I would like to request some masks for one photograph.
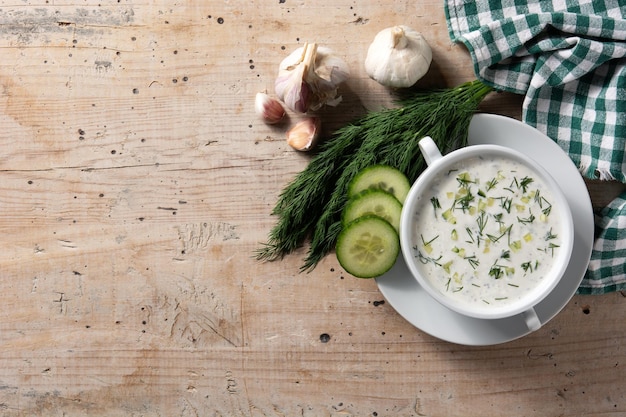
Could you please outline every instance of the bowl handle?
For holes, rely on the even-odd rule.
[[[418,144],[421,151],[427,164],[430,165],[438,159],[442,158],[442,154],[435,143],[431,137],[427,136],[420,140]]]
[[[522,313],[522,315],[524,319],[529,330],[534,331],[539,329],[542,325],[542,324],[535,310],[532,307]]]

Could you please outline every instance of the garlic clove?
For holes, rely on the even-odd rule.
[[[296,112],[305,113],[308,111],[311,94],[309,85],[298,77],[292,76],[282,80],[285,86],[285,91],[282,97],[285,104],[288,108]]]
[[[275,91],[280,100],[282,100],[289,109],[300,113],[304,113],[308,110],[310,97],[310,89],[303,77],[307,66],[299,65],[294,69],[281,71],[275,82]]]
[[[410,87],[426,74],[432,61],[432,50],[422,34],[407,26],[400,25],[384,29],[377,34],[369,48],[365,62],[366,73],[374,80],[387,87],[398,88]]]
[[[287,133],[287,143],[296,150],[301,151],[308,151],[316,144],[321,128],[321,119],[317,117],[310,117],[299,122],[290,129]]]
[[[284,107],[277,99],[272,97],[265,93],[257,93],[255,99],[255,110],[260,117],[268,124],[276,124],[283,120],[286,114]]]

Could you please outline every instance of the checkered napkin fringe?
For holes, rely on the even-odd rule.
[[[555,140],[579,168],[584,177],[598,179],[613,179],[626,183],[626,0],[445,0],[445,11],[451,40],[464,43],[470,52],[476,76],[482,81],[498,89],[524,95],[522,120]],[[588,270],[579,289],[579,293],[602,293],[626,289],[626,192],[598,214],[598,232]]]

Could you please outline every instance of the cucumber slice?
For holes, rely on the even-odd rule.
[[[336,246],[336,256],[341,266],[349,273],[358,278],[372,278],[380,276],[387,272],[395,263],[400,250],[399,237],[392,225],[378,216],[366,215],[349,223],[339,234]]]
[[[391,194],[403,204],[410,188],[410,184],[408,179],[401,171],[394,167],[386,165],[374,165],[363,169],[353,178],[348,187],[348,197],[353,197],[365,190],[370,189],[379,189],[387,192]]]
[[[353,198],[349,200],[344,209],[342,215],[342,222],[344,227],[353,220],[366,215],[375,215],[382,218],[391,224],[398,233],[399,227],[402,205],[394,196],[384,191],[378,190],[367,190],[358,194]]]

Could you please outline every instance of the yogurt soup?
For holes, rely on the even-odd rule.
[[[473,157],[460,162],[455,169],[441,174],[433,180],[429,189],[423,194],[415,212],[415,245],[412,249],[422,273],[446,296],[471,305],[500,306],[517,301],[536,287],[550,270],[560,245],[560,222],[553,210],[553,199],[549,188],[540,177],[525,165],[512,159]]]

